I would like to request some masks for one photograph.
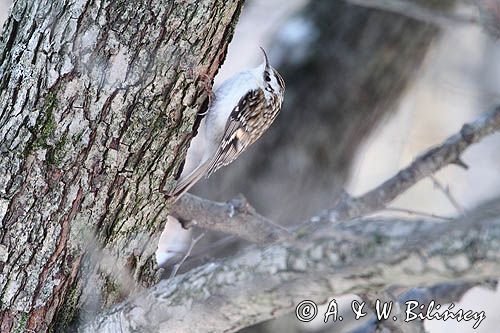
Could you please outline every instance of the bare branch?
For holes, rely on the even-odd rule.
[[[461,154],[471,145],[479,141],[486,136],[500,129],[500,107],[496,107],[493,111],[486,113],[473,122],[463,126],[460,132],[450,137],[440,145],[430,149],[419,157],[407,167],[385,182],[374,189],[359,197],[354,198],[346,194],[333,209],[328,210],[319,217],[324,220],[343,220],[363,216],[382,209],[386,209],[386,205],[422,179],[429,176],[446,166],[460,160]],[[172,206],[172,214],[178,217],[180,221],[185,221],[185,228],[195,225],[202,228],[220,231],[257,243],[264,243],[289,240],[293,238],[289,232],[256,212],[242,196],[225,203],[220,203],[197,197],[186,193]],[[304,233],[312,224],[307,226],[303,225],[299,226],[298,233]]]
[[[486,136],[492,134],[500,129],[500,107],[496,107],[495,109],[482,115],[475,121],[463,126],[460,132],[450,137],[440,145],[433,148],[418,157],[407,167],[402,170],[397,174],[374,189],[357,198],[353,198],[347,195],[343,197],[335,207],[327,212],[331,220],[340,220],[362,216],[384,208],[386,205],[422,179],[431,175],[442,168],[459,160],[461,154],[471,145],[479,141]]]
[[[434,9],[418,2],[414,2],[406,0],[345,0],[348,2],[357,5],[370,8],[383,10],[412,18],[421,21],[434,24],[441,27],[456,24],[477,24],[480,19],[476,16],[454,13],[452,8],[448,10],[444,9]]]
[[[209,331],[223,331],[232,332],[255,323],[278,316],[293,309],[295,305],[305,297],[320,303],[332,296],[381,290],[396,284],[402,287],[421,285],[426,286],[458,280],[475,281],[482,280],[500,275],[500,200],[496,200],[451,223],[424,221],[363,219],[332,224],[325,221],[321,230],[302,238],[300,242],[274,244],[265,248],[252,246],[244,253],[233,258],[207,264],[170,280],[163,281],[154,287],[115,307],[81,330],[85,332],[112,332],[119,326],[123,332],[136,331],[162,331],[167,328],[176,332]]]
[[[449,217],[442,216],[430,213],[423,212],[409,209],[392,207],[388,207],[383,209],[385,210],[383,211],[389,211],[396,212],[405,213],[409,215],[439,219],[449,221],[453,220],[453,218]]]
[[[500,35],[500,0],[455,0],[456,4],[466,5],[470,7],[469,14],[455,12],[455,7],[452,3],[444,4],[434,1],[387,0],[344,0],[352,4],[369,8],[382,10],[405,16],[416,20],[433,24],[440,27],[445,27],[455,25],[465,25],[470,24],[479,25],[492,37],[498,39]]]
[[[220,231],[237,236],[255,243],[265,243],[274,242],[280,240],[289,240],[292,238],[290,232],[257,213],[244,197],[240,196],[225,203],[214,202],[186,193],[173,205],[171,213],[184,223],[185,227],[197,226],[201,228]]]

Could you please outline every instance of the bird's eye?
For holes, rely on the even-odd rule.
[[[268,83],[269,81],[270,83],[271,79],[268,72],[265,72],[265,79]]]

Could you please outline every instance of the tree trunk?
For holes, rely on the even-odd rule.
[[[161,189],[171,184],[184,156],[197,113],[206,106],[206,97],[200,77],[204,75],[213,78],[223,58],[244,0],[167,1],[70,1],[18,0],[14,4],[0,43],[0,289],[0,319],[2,332],[32,330],[38,332],[67,327],[81,307],[89,315],[153,281],[155,270],[151,260],[167,209]]]

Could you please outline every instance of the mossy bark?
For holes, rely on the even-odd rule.
[[[168,209],[160,190],[172,182],[185,154],[197,113],[205,107],[207,97],[200,79],[203,75],[214,76],[224,56],[244,0],[162,1],[98,1],[78,0],[74,1],[18,0],[14,4],[0,43],[0,332],[31,330],[38,332],[63,328],[79,309],[90,315],[134,291],[150,284],[155,278],[155,268],[151,261],[158,233],[161,229]]]

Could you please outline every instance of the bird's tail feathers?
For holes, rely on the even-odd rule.
[[[199,166],[188,175],[185,177],[180,178],[175,187],[169,194],[170,197],[175,197],[175,202],[186,192],[200,180],[207,172],[211,164],[209,160]]]

